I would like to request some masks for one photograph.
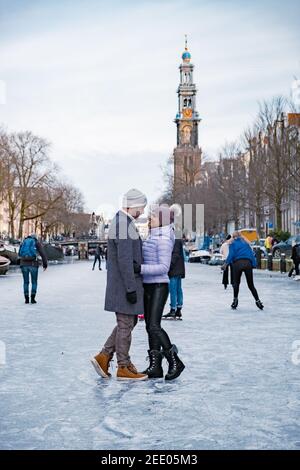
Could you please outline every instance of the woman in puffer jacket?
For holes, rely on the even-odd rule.
[[[167,359],[169,366],[165,379],[170,380],[177,378],[182,372],[185,366],[179,358],[177,354],[177,350],[176,346],[172,344],[168,335],[161,325],[162,314],[169,294],[169,279],[168,274],[171,262],[171,258],[175,240],[174,232],[171,222],[174,216],[167,206],[155,206],[150,213],[149,222],[149,235],[147,239],[143,244],[143,263],[141,267],[141,273],[143,277],[144,289],[144,311],[149,343],[149,349],[148,353],[150,362],[149,366],[145,372],[151,378],[159,378],[163,377],[162,361],[163,357]]]

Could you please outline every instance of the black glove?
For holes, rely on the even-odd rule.
[[[127,301],[132,304],[138,303],[137,302],[137,295],[136,291],[132,291],[134,292],[127,292],[126,295]]]
[[[135,261],[133,261],[134,273],[136,274],[140,274],[141,272],[141,265],[139,264]]]

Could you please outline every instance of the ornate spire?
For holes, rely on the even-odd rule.
[[[185,49],[182,55],[182,59],[184,63],[189,63],[191,59],[191,55],[189,51],[188,52],[187,40],[187,36],[185,33]]]

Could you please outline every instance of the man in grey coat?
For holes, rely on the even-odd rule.
[[[115,312],[117,324],[98,355],[90,359],[97,373],[104,378],[110,378],[109,365],[114,353],[116,352],[118,365],[117,380],[144,380],[149,377],[145,374],[138,373],[135,367],[130,360],[129,351],[131,343],[132,331],[137,323],[138,314],[143,314],[144,310],[143,301],[143,284],[141,275],[134,272],[134,265],[142,265],[142,243],[134,221],[142,214],[147,203],[146,196],[140,191],[136,189],[131,189],[123,196],[122,209],[118,211],[113,220],[108,234],[107,261],[107,282],[105,300],[105,310]]]

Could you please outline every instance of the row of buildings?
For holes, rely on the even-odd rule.
[[[102,214],[96,216],[95,212],[92,213],[78,212],[68,214],[64,223],[59,222],[48,231],[46,231],[46,225],[40,218],[25,220],[23,227],[23,236],[34,233],[39,237],[49,241],[63,237],[70,238],[75,238],[94,237],[98,239],[105,239],[106,223]],[[19,219],[18,212],[11,223],[9,210],[7,201],[3,200],[0,204],[0,240],[6,240],[12,238],[12,233],[16,234],[14,239],[18,239]]]
[[[19,227],[19,218],[17,215],[12,221],[10,214],[8,201],[4,197],[2,201],[0,201],[0,239],[6,239],[11,237],[13,233],[17,234]],[[24,233],[40,233],[40,226],[39,221],[35,220],[26,220],[24,223]]]

